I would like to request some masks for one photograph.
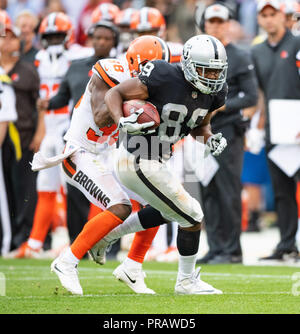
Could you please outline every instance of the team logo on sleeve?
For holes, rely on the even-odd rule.
[[[280,54],[280,56],[283,60],[284,59],[288,58],[289,55],[287,51],[286,50],[282,50]]]

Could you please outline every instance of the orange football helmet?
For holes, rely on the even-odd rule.
[[[135,76],[142,70],[142,66],[146,64],[148,61],[155,60],[164,60],[168,62],[170,61],[170,53],[169,48],[165,41],[156,36],[147,35],[136,38],[130,45],[126,53],[126,57],[131,75],[131,76]]]
[[[67,46],[75,42],[75,35],[73,25],[71,20],[65,13],[61,12],[53,12],[46,16],[42,21],[39,28],[39,33],[42,39],[46,36],[48,35],[55,34],[65,34],[66,36],[64,43]]]
[[[156,33],[158,37],[163,37],[164,34],[166,29],[166,23],[164,17],[158,9],[150,7],[142,7],[138,12],[133,15],[131,23],[131,29],[135,30],[138,34],[143,34]]]
[[[94,9],[91,16],[91,20],[93,24],[99,21],[104,20],[110,21],[114,22],[117,15],[119,14],[120,10],[118,6],[110,3],[102,3]]]

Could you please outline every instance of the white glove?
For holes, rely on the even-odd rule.
[[[219,156],[226,147],[227,145],[227,141],[222,135],[222,133],[218,133],[209,137],[206,143],[205,153],[205,157],[210,153],[214,156]]]
[[[254,154],[259,154],[262,148],[264,147],[265,143],[264,139],[265,135],[265,131],[262,129],[255,128],[251,128],[246,132],[245,137],[246,135],[246,145],[250,152]]]
[[[142,114],[144,110],[143,108],[140,108],[130,115],[131,116],[125,117],[121,117],[118,124],[118,129],[121,129],[123,132],[134,135],[141,134],[146,134],[153,133],[156,131],[154,130],[148,130],[147,132],[147,129],[155,124],[155,122],[153,121],[141,124],[137,123],[137,120],[140,114]]]

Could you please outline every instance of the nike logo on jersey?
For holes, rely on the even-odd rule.
[[[126,276],[130,281],[130,282],[134,284],[135,282],[136,284],[136,280],[131,280],[133,279],[129,276],[128,275],[125,271],[124,272]]]
[[[77,174],[75,175],[74,180],[84,187],[96,200],[102,203],[104,207],[108,207],[107,206],[111,201],[110,199],[89,177],[80,170],[79,170]]]

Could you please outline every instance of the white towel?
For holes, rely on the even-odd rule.
[[[32,162],[31,163],[30,162],[32,171],[40,171],[40,170],[49,168],[55,166],[59,165],[60,163],[79,149],[79,147],[77,146],[68,151],[68,152],[57,155],[53,157],[48,158],[44,157],[40,151],[34,154]]]

